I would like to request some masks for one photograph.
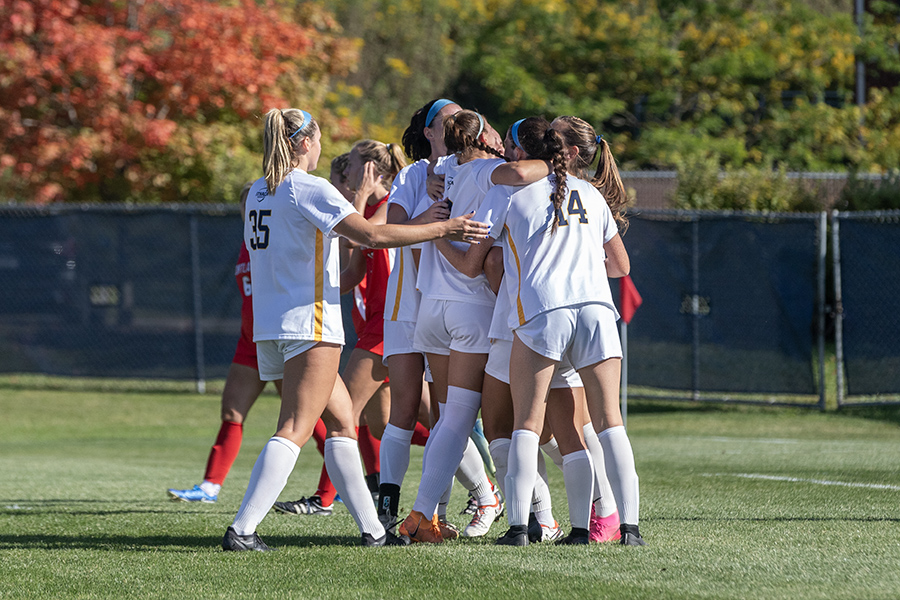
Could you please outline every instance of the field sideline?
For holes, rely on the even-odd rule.
[[[270,513],[258,529],[263,539],[280,551],[266,554],[224,554],[218,546],[240,503],[254,459],[275,427],[277,398],[264,394],[249,416],[242,451],[216,505],[169,503],[164,489],[197,484],[218,426],[218,394],[196,395],[185,389],[152,389],[126,383],[35,385],[27,378],[0,376],[0,598],[482,598],[588,597],[593,598],[900,598],[900,410],[883,408],[824,414],[807,410],[636,402],[631,405],[629,428],[641,482],[641,529],[649,547],[627,549],[619,546],[498,548],[491,544],[506,529],[504,518],[484,541],[460,541],[437,547],[361,549],[354,522],[341,505],[331,517],[292,517]],[[322,460],[311,443],[305,446],[282,499],[292,499],[313,492]],[[561,472],[550,464],[556,518],[569,529]],[[421,467],[421,451],[416,447],[403,495],[403,506],[410,508]],[[450,515],[462,509],[465,492],[456,485]]]

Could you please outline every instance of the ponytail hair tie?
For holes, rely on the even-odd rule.
[[[599,144],[603,138],[603,136],[602,134],[598,134],[595,139],[595,143]]]
[[[289,139],[292,139],[310,123],[312,119],[311,115],[306,111],[301,109],[300,111],[303,116],[303,120],[298,128],[294,133],[289,136]]]

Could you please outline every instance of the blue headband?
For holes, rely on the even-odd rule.
[[[434,102],[431,107],[428,111],[426,117],[425,126],[429,127],[439,111],[446,106],[453,103],[453,101],[446,99],[439,99]]]
[[[510,134],[513,141],[516,146],[524,151],[524,149],[521,144],[519,140],[518,134],[518,130],[520,125],[525,119],[520,119],[512,125]]]
[[[475,113],[479,120],[479,129],[475,137],[476,141],[477,140],[484,130],[485,125],[483,117],[479,113]]]
[[[289,139],[292,139],[310,123],[312,119],[311,115],[306,111],[301,109],[300,111],[303,116],[303,120],[297,130],[293,134],[289,136]]]

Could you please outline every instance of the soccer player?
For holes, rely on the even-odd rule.
[[[591,415],[604,427],[599,439],[621,519],[621,542],[626,545],[643,545],[637,522],[638,481],[631,447],[622,425],[618,396],[621,348],[615,323],[618,316],[611,298],[607,276],[624,277],[631,267],[608,204],[593,185],[568,175],[563,138],[543,119],[534,117],[514,123],[507,140],[529,157],[550,157],[554,170],[553,176],[524,188],[494,188],[485,199],[484,207],[492,227],[490,236],[504,241],[504,264],[511,306],[509,321],[515,335],[509,363],[515,426],[510,447],[507,483],[510,529],[497,543],[509,545],[526,545],[528,509],[537,471],[536,456],[550,381],[559,361],[566,356],[582,378]],[[588,543],[590,496],[585,506],[573,506],[573,497],[579,504],[586,495],[569,490],[570,471],[583,474],[575,479],[593,481],[590,456],[585,450],[578,460],[566,465],[566,478],[573,532],[559,542],[569,544]]]

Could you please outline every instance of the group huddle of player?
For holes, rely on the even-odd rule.
[[[313,116],[300,109],[270,110],[265,120],[263,177],[245,188],[244,244],[236,276],[245,295],[244,328],[222,398],[222,427],[211,453],[203,483],[190,490],[168,490],[173,499],[214,502],[241,443],[241,423],[267,381],[275,381],[283,399],[277,429],[256,460],[241,507],[222,541],[225,550],[268,550],[255,530],[270,509],[293,514],[330,514],[337,493],[355,520],[365,545],[403,545],[484,536],[505,511],[509,527],[496,544],[516,546],[550,540],[563,544],[616,541],[625,545],[645,545],[638,529],[638,476],[618,405],[621,349],[608,278],[628,275],[630,264],[622,240],[626,196],[607,142],[579,117],[531,117],[515,122],[502,138],[481,114],[440,98],[415,111],[400,146],[366,139],[332,162],[331,182],[312,175],[321,153],[321,133]],[[326,460],[317,494],[294,501],[277,502],[302,446],[313,435]],[[563,469],[571,527],[567,536],[553,516],[543,455]],[[400,490],[409,464],[411,443],[424,443],[423,473],[411,512],[400,514]],[[358,340],[341,375],[337,373],[344,336],[339,294],[351,292],[357,300],[354,317]],[[469,491],[471,522],[460,531],[445,516],[454,477]]]

